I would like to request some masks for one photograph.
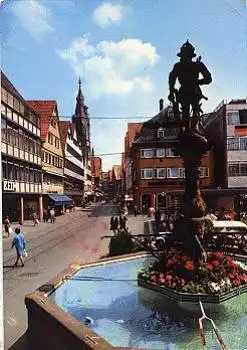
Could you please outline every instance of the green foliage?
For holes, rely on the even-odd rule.
[[[117,232],[111,239],[109,245],[109,254],[110,256],[114,256],[118,255],[127,254],[133,252],[133,244],[132,240],[131,233],[126,230],[118,230],[118,234]]]

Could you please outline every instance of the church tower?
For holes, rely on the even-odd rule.
[[[85,199],[91,195],[92,189],[92,185],[91,162],[91,151],[90,128],[90,122],[89,118],[88,109],[84,102],[84,96],[81,89],[81,80],[79,77],[79,84],[78,93],[76,99],[76,104],[75,113],[72,118],[72,121],[75,126],[76,131],[78,140],[82,148],[82,154],[84,162],[84,169]]]

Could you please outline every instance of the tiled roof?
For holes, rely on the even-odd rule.
[[[58,123],[59,127],[60,137],[61,146],[63,150],[64,151],[65,151],[65,147],[66,143],[68,130],[70,126],[71,123],[68,121],[59,121]]]
[[[128,136],[128,146],[131,147],[132,143],[135,139],[137,135],[140,131],[142,127],[143,123],[128,123],[128,130],[127,134],[128,132],[127,138]]]
[[[45,141],[47,136],[48,131],[51,118],[55,108],[57,108],[57,104],[55,100],[28,100],[27,102],[29,106],[35,110],[40,116],[41,126],[41,137],[42,141]]]

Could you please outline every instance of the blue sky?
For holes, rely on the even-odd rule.
[[[132,118],[140,116],[150,119],[158,110],[158,99],[164,97],[167,104],[168,86],[168,75],[177,59],[180,46],[188,39],[195,46],[197,54],[202,56],[202,61],[207,65],[213,76],[213,83],[203,90],[210,100],[202,104],[205,112],[212,110],[224,99],[247,97],[247,11],[246,0],[126,0],[119,1],[79,0],[5,0],[1,1],[1,36],[2,48],[1,67],[13,83],[26,99],[57,99],[60,116],[70,116],[74,113],[78,76],[82,77],[82,85],[86,103],[89,107],[90,117],[95,118],[123,117]],[[91,138],[96,154],[123,152],[124,136],[127,129],[127,120],[110,120],[91,120]],[[110,169],[113,164],[120,164],[120,155],[102,157],[104,170]],[[146,119],[130,119],[132,122]]]

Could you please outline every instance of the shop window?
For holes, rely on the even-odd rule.
[[[142,149],[141,152],[141,157],[144,158],[153,158],[154,156],[154,150],[152,149]]]
[[[5,119],[3,118],[1,118],[1,139],[4,143],[6,140],[6,129],[7,123]]]
[[[165,178],[166,176],[166,169],[164,168],[157,168],[156,171],[156,177],[159,178]]]
[[[242,109],[244,110],[239,110],[239,114],[240,124],[247,124],[247,109]]]
[[[150,168],[144,168],[146,169],[141,169],[141,179],[152,179],[154,174],[154,169]]]

